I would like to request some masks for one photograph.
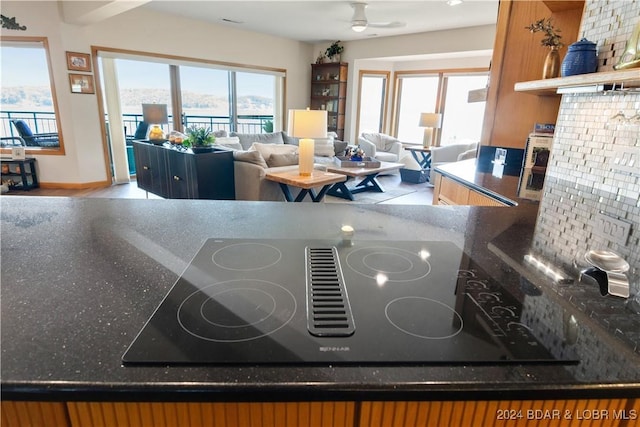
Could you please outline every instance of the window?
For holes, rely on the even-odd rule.
[[[2,93],[0,107],[0,136],[5,137],[22,136],[27,145],[27,152],[42,154],[64,154],[64,150],[53,81],[50,74],[50,65],[47,39],[39,37],[4,37],[0,38],[1,78]],[[24,133],[28,129],[34,136]]]
[[[170,122],[162,126],[165,133],[174,130],[183,131],[192,126],[209,128],[213,131],[237,131],[243,133],[260,133],[282,128],[285,70],[261,69],[226,65],[204,60],[168,57],[125,51],[102,49],[96,53],[100,61],[101,89],[105,94],[105,109],[108,123],[115,128],[108,136],[108,144],[110,149],[112,166],[109,170],[115,171],[116,182],[126,181],[135,168],[130,164],[125,177],[126,164],[133,160],[116,155],[124,149],[124,144],[132,145],[138,125],[142,120],[142,103],[166,104]],[[124,128],[124,142],[122,135],[118,135],[120,117]]]
[[[192,126],[203,126],[215,130],[231,130],[231,123],[229,119],[231,112],[229,98],[229,73],[225,70],[191,66],[179,66],[183,121],[185,129]]]
[[[236,106],[236,122],[235,127],[239,132],[246,133],[260,133],[273,131],[273,119],[275,115],[276,79],[273,75],[244,72],[234,72],[235,77],[236,95],[236,99],[234,103]]]
[[[397,136],[399,140],[418,144],[422,142],[424,133],[424,129],[418,126],[421,112],[435,112],[437,100],[440,78],[437,76],[404,76],[398,79],[399,84],[398,89],[399,99],[398,103],[397,124]]]
[[[166,104],[170,123],[161,125],[166,133],[173,126],[173,117],[171,109],[171,85],[168,65],[159,63],[122,59],[116,59],[116,66],[117,76],[120,95],[121,109],[126,135],[134,135],[138,124],[142,119],[142,104]]]
[[[482,75],[451,75],[445,76],[446,86],[446,94],[443,105],[443,117],[441,133],[441,145],[450,145],[463,140],[468,139],[479,141],[481,136],[485,106],[486,102],[478,102],[468,103],[468,95],[469,91],[486,87],[488,75],[484,74]]]
[[[360,71],[358,115],[356,134],[359,135],[363,132],[377,133],[383,132],[384,128],[385,113],[387,106],[387,97],[389,72],[365,71]]]
[[[398,74],[397,81],[398,91],[396,121],[397,136],[400,140],[418,144],[423,140],[424,129],[418,126],[420,114],[434,112],[442,114],[442,128],[433,134],[437,141],[436,145],[450,145],[465,140],[480,141],[485,107],[485,102],[468,102],[468,91],[486,87],[488,75],[487,71],[474,71],[472,72],[440,72],[434,75],[418,74]]]

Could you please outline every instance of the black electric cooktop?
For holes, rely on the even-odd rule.
[[[524,363],[573,362],[564,356],[557,358],[536,338],[536,331],[526,324],[523,304],[478,269],[468,269],[468,258],[454,245],[447,242],[389,241],[272,240],[208,239],[122,357],[125,364],[341,364]]]

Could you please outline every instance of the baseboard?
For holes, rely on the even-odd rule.
[[[45,189],[66,189],[79,190],[110,187],[112,182],[106,181],[96,181],[98,182],[78,183],[63,183],[41,182],[39,183],[39,187]]]

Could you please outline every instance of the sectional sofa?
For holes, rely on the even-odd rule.
[[[228,137],[216,137],[216,144],[234,151],[234,169],[236,200],[273,201],[284,201],[284,197],[277,183],[265,179],[266,172],[297,168],[298,162],[298,139],[289,136],[284,132],[277,132],[258,134],[244,134],[232,132]],[[335,155],[340,155],[345,151],[347,143],[335,139],[333,134],[326,139],[315,140],[315,162],[320,168],[322,164],[333,163]]]

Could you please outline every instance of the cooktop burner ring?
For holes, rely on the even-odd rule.
[[[426,252],[415,253],[404,249],[386,246],[376,246],[374,247],[365,247],[354,250],[347,255],[345,261],[348,266],[355,272],[361,275],[378,281],[381,274],[385,276],[384,282],[409,282],[421,279],[427,276],[431,271],[431,265],[428,260],[429,254]]]
[[[226,270],[237,271],[253,271],[265,269],[277,264],[282,258],[282,252],[274,246],[263,243],[246,242],[244,243],[237,243],[225,246],[215,251],[211,256],[213,264]]]
[[[423,339],[443,340],[452,338],[459,334],[463,328],[463,320],[459,313],[445,303],[430,298],[414,296],[409,296],[392,299],[385,307],[385,315],[388,321],[395,327],[402,332],[415,337]],[[448,322],[438,321],[437,317],[442,317],[446,318],[453,313],[452,321]],[[419,313],[428,315],[429,319],[421,319],[414,313]],[[409,303],[411,306],[411,311],[406,308]]]
[[[200,307],[200,314],[205,321],[213,326],[227,328],[240,328],[250,326],[257,325],[272,315],[275,311],[277,305],[273,296],[267,293],[262,290],[249,288],[236,288],[234,289],[225,290],[213,295],[202,303]],[[226,324],[209,319],[207,312],[206,305],[212,302],[213,297],[234,293],[239,291],[247,291],[262,294],[270,305],[270,310],[256,319],[235,325],[230,324],[227,322]]]
[[[287,325],[293,318],[297,310],[297,303],[293,294],[281,285],[267,281],[255,279],[236,279],[211,284],[198,289],[189,294],[179,305],[176,314],[177,322],[184,331],[193,336],[206,341],[231,343],[249,341],[270,335]]]

